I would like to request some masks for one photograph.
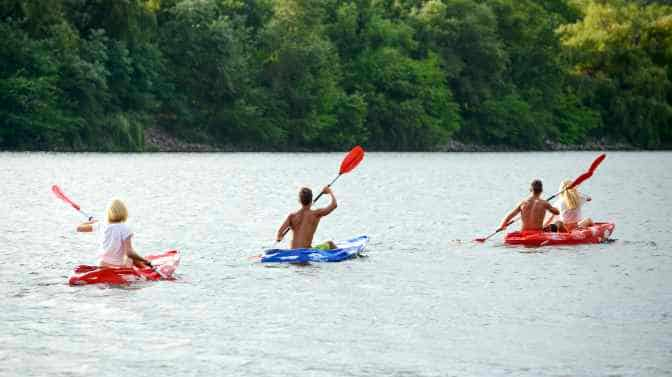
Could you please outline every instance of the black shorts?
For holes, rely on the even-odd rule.
[[[558,232],[558,228],[559,229],[557,225],[553,223],[549,225],[543,229],[546,232]]]

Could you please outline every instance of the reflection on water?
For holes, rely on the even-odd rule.
[[[612,153],[581,190],[594,197],[584,212],[593,219],[616,222],[615,242],[599,245],[534,249],[503,246],[501,234],[481,245],[470,240],[490,234],[507,211],[525,195],[531,178],[542,178],[549,193],[565,178],[572,178],[583,171],[598,153],[423,154],[369,153],[361,165],[333,187],[340,207],[322,222],[316,239],[343,239],[362,234],[371,236],[367,256],[340,263],[299,266],[258,264],[249,259],[273,242],[274,232],[288,213],[296,208],[296,190],[305,184],[317,190],[333,178],[343,154],[86,154],[0,153],[4,200],[0,202],[0,294],[4,297],[0,313],[0,375],[48,376],[185,375],[305,376],[588,375],[668,375],[672,367],[672,312],[669,216],[671,212],[672,153]],[[69,287],[66,280],[75,265],[95,262],[95,236],[74,233],[80,215],[53,197],[50,188],[55,182],[87,211],[101,214],[110,198],[118,196],[128,203],[135,245],[140,253],[178,248],[183,255],[176,282],[145,283],[116,289],[102,286]]]

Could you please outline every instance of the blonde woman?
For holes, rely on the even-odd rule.
[[[151,267],[151,263],[136,253],[133,248],[131,239],[134,234],[126,223],[128,216],[128,211],[124,203],[118,199],[114,199],[110,203],[107,209],[107,223],[100,225],[94,220],[80,224],[77,228],[77,232],[92,232],[95,228],[100,230],[100,258],[99,265],[102,267],[112,267],[116,268],[129,267],[135,265],[139,267],[143,264]]]
[[[583,204],[592,200],[592,197],[581,195],[576,188],[568,189],[574,181],[565,179],[561,184],[559,190],[561,193],[556,205],[560,210],[559,220],[552,222],[557,216],[554,215],[549,218],[545,225],[552,224],[551,229],[561,232],[570,232],[575,229],[589,227],[593,225],[592,219],[588,218],[583,218],[581,211]]]

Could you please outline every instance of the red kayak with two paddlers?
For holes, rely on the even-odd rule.
[[[520,215],[523,221],[523,230],[508,233],[505,237],[505,243],[511,245],[541,246],[554,245],[570,245],[603,243],[608,240],[615,228],[615,224],[605,222],[595,223],[589,218],[582,218],[580,210],[580,206],[583,202],[592,200],[581,196],[576,189],[580,184],[592,177],[595,172],[605,159],[607,154],[602,153],[593,161],[588,169],[573,181],[567,180],[562,183],[561,190],[545,200],[541,200],[540,196],[543,191],[541,180],[535,179],[530,186],[530,196],[520,203],[506,216],[497,230],[486,237],[474,239],[478,242],[484,242],[504,230],[516,221],[515,215]],[[560,195],[563,200],[559,210],[550,204],[551,200]],[[542,226],[544,219],[548,212],[555,216],[560,216],[562,221],[552,222],[553,218],[546,220],[546,225]],[[566,232],[567,227],[574,230]]]

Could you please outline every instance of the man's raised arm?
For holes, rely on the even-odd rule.
[[[329,186],[327,186],[321,191],[324,193],[330,195],[331,199],[331,202],[327,207],[316,210],[316,214],[321,217],[326,216],[332,212],[333,210],[337,208],[337,202],[332,190]]]

